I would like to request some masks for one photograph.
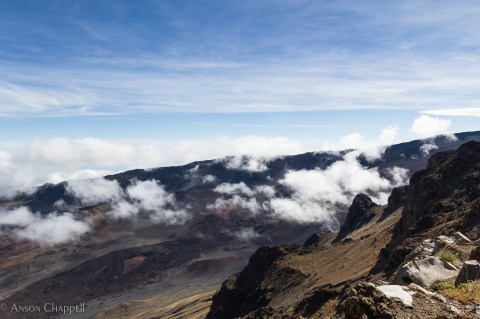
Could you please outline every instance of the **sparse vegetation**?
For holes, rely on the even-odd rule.
[[[443,259],[448,262],[453,263],[455,263],[458,259],[457,255],[450,249],[447,247],[445,247],[441,249],[436,253],[436,256]]]
[[[436,288],[440,294],[447,298],[457,301],[464,304],[471,303],[480,303],[480,281],[472,281],[461,285],[456,288],[452,281],[447,282],[441,282],[436,285]]]

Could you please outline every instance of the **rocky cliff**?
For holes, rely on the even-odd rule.
[[[375,268],[374,272],[385,271],[393,271],[408,253],[425,238],[431,238],[437,234],[451,235],[458,230],[473,238],[477,237],[478,230],[480,223],[480,142],[471,141],[462,145],[455,151],[451,151],[434,154],[428,161],[427,168],[416,173],[411,177],[404,208],[400,219],[395,228],[393,238],[382,253],[383,257]]]
[[[342,239],[354,230],[369,222],[375,215],[371,210],[374,206],[378,206],[378,204],[374,203],[368,195],[364,194],[359,194],[354,197],[352,204],[349,209],[345,220],[340,229],[336,240],[340,240]]]
[[[460,146],[458,150],[439,153],[430,158],[426,169],[413,175],[409,186],[394,189],[386,206],[378,206],[366,195],[360,194],[355,197],[342,227],[335,240],[330,243],[323,239],[333,237],[327,233],[316,233],[309,238],[303,247],[285,247],[262,248],[251,258],[248,266],[240,273],[229,278],[213,298],[208,319],[233,318],[390,318],[477,318],[471,307],[414,285],[403,286],[387,284],[392,271],[416,245],[428,238],[435,238],[439,235],[450,235],[456,231],[463,231],[472,238],[476,238],[480,222],[480,143],[472,141]]]

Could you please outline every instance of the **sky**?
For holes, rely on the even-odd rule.
[[[266,156],[401,142],[441,134],[480,130],[480,4],[476,1],[304,1],[296,0],[256,1],[210,0],[196,1],[52,0],[48,1],[2,0],[0,6],[0,183],[20,188],[68,179],[91,177],[133,168],[183,164],[196,160],[243,154]]]

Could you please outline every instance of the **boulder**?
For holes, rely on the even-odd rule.
[[[414,259],[422,259],[433,255],[435,247],[435,242],[434,242],[430,239],[426,239],[418,246],[414,249],[405,257],[404,262],[410,261]]]
[[[446,247],[448,247],[454,245],[455,241],[453,238],[447,236],[441,235],[436,238],[435,243],[433,254],[435,254]]]
[[[379,286],[375,288],[383,293],[384,293],[387,298],[395,300],[398,300],[408,307],[413,307],[412,303],[413,301],[412,295],[406,290],[405,290],[403,286],[397,285],[385,285],[383,286]]]
[[[346,292],[345,296],[341,299],[337,309],[338,312],[342,313],[345,318],[354,319],[376,318],[379,319],[393,319],[395,317],[391,310],[392,306],[391,305],[392,301],[388,298],[380,290],[376,289],[375,285],[370,283],[360,282]]]
[[[480,247],[476,247],[471,251],[470,255],[469,260],[475,260],[480,261]]]
[[[462,245],[466,245],[473,244],[473,243],[470,239],[460,232],[455,232],[454,235],[458,244]]]
[[[414,259],[400,266],[393,276],[392,284],[396,284],[405,285],[405,284],[414,283],[426,288],[430,287],[433,283],[437,281],[450,279],[456,277],[460,271],[454,265],[440,258],[432,256],[428,256],[421,259]]]
[[[480,265],[478,261],[476,260],[470,260],[464,262],[462,267],[455,281],[455,286],[459,286],[459,285],[467,282],[470,281],[476,280],[480,278]]]

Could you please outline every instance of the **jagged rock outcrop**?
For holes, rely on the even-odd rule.
[[[407,197],[407,201],[397,228],[397,233],[404,237],[420,232],[441,224],[445,224],[445,230],[470,230],[480,222],[480,142],[471,141],[460,146],[458,150],[434,154],[429,160],[427,168],[414,174],[411,179]],[[447,225],[446,220],[453,221]]]
[[[266,306],[269,302],[273,295],[279,293],[283,290],[287,290],[304,280],[306,276],[298,270],[287,268],[280,268],[275,265],[278,260],[289,253],[298,252],[302,248],[297,245],[291,245],[288,246],[261,247],[251,257],[248,264],[241,272],[230,277],[223,283],[219,292],[215,294],[212,300],[212,305],[209,313],[206,319],[226,319],[242,317],[253,311]]]
[[[429,160],[427,168],[416,173],[411,178],[407,193],[407,200],[400,221],[395,225],[393,238],[382,252],[382,257],[374,268],[372,274],[383,270],[392,274],[410,251],[426,238],[434,238],[440,234],[451,235],[458,230],[470,237],[476,236],[476,230],[480,222],[480,142],[471,141],[462,145],[455,151],[451,151],[434,154]]]
[[[408,190],[408,185],[407,185],[399,187],[393,188],[391,194],[388,199],[388,205],[381,217],[382,219],[385,218],[398,209],[404,206],[406,202]]]
[[[346,218],[339,231],[336,241],[340,240],[347,236],[352,231],[369,222],[375,215],[374,213],[369,210],[374,207],[379,205],[374,203],[370,197],[366,194],[361,193],[356,195],[350,207]]]
[[[335,235],[335,233],[327,231],[318,231],[313,234],[304,242],[303,246],[305,247],[309,247],[314,245],[318,245],[320,246],[324,244],[326,244],[330,242],[334,239]]]

